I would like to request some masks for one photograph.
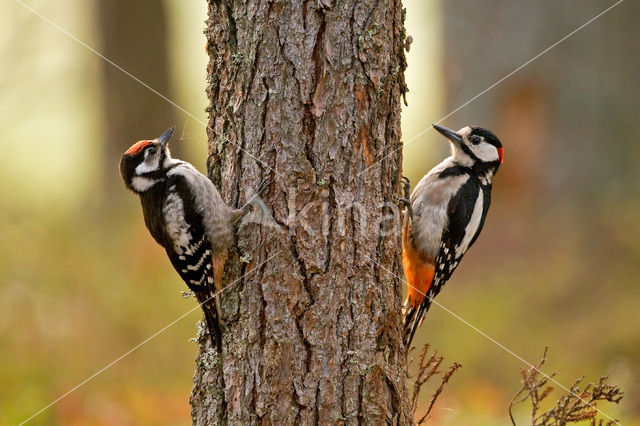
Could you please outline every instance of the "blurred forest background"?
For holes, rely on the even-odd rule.
[[[172,149],[203,170],[206,156],[205,40],[202,32],[207,13],[204,0],[134,1],[24,0],[28,5],[180,106],[174,107],[14,0],[0,3],[0,130],[0,424],[19,423],[193,307],[195,302],[180,295],[184,287],[162,252],[145,230],[137,198],[125,191],[116,168],[121,154],[135,140],[156,137],[173,123],[182,142],[172,144]],[[566,385],[583,375],[593,382],[603,373],[627,392],[621,406],[603,406],[604,411],[628,424],[640,424],[640,166],[640,53],[640,3],[626,1],[440,123],[456,129],[472,123],[493,129],[505,145],[505,162],[495,181],[493,205],[482,235],[437,301],[527,360],[537,362],[546,344],[551,347],[546,372],[559,371],[558,380]],[[578,2],[494,0],[468,1],[405,0],[407,33],[414,38],[408,58],[408,104],[403,114],[404,170],[414,183],[447,154],[447,144],[428,127],[611,5],[603,0]],[[31,421],[31,424],[97,425],[190,424],[188,400],[197,347],[188,340],[196,334],[197,310]],[[445,311],[434,305],[415,343],[431,342],[448,361],[463,363],[434,409],[432,424],[508,425],[507,403],[519,388],[521,362]]]

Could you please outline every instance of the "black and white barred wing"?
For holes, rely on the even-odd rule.
[[[409,347],[416,331],[422,323],[434,299],[442,289],[457,267],[466,250],[479,231],[479,227],[474,225],[475,221],[473,218],[479,186],[469,179],[449,202],[447,209],[447,224],[441,237],[441,244],[435,262],[434,276],[422,302],[418,307],[405,307],[403,330],[405,347]],[[468,232],[471,236],[467,237]]]
[[[218,311],[216,306],[211,244],[205,234],[202,220],[193,206],[193,201],[188,190],[179,187],[185,184],[182,177],[177,177],[169,180],[168,191],[162,210],[165,222],[165,231],[168,242],[173,246],[165,248],[172,265],[189,288],[196,296],[204,312],[208,327],[216,343],[219,344],[221,335]],[[184,198],[179,194],[185,194]]]

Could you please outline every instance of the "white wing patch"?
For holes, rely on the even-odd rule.
[[[484,195],[482,189],[480,189],[474,207],[471,217],[465,229],[465,234],[460,244],[456,249],[456,258],[460,258],[467,250],[473,238],[476,234],[478,230],[482,217],[484,205],[483,200]]]
[[[189,231],[189,226],[186,222],[184,216],[184,207],[182,199],[179,195],[172,191],[176,187],[171,187],[162,210],[165,218],[166,228],[167,234],[173,243],[175,252],[179,255],[183,254],[185,250],[191,251],[190,245],[192,237]]]

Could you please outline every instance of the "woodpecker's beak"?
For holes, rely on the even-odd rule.
[[[172,135],[175,130],[175,126],[173,126],[167,130],[158,138],[157,139],[160,143],[162,148],[164,148],[168,142]]]
[[[438,125],[436,124],[431,125],[440,133],[448,139],[455,145],[459,147],[462,145],[462,136],[458,134],[458,133],[450,129]]]

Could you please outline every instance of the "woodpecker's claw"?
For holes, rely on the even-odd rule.
[[[207,158],[206,162],[207,172],[207,177],[211,180],[213,181],[211,173],[212,173],[212,160],[215,155],[215,153],[210,153]]]
[[[413,214],[410,197],[410,182],[407,177],[403,176],[402,179],[403,197],[394,196],[393,199],[407,209],[410,218],[413,218]]]
[[[409,179],[405,176],[403,176],[401,180],[402,181],[404,197],[406,199],[410,199],[410,190],[411,184]]]

